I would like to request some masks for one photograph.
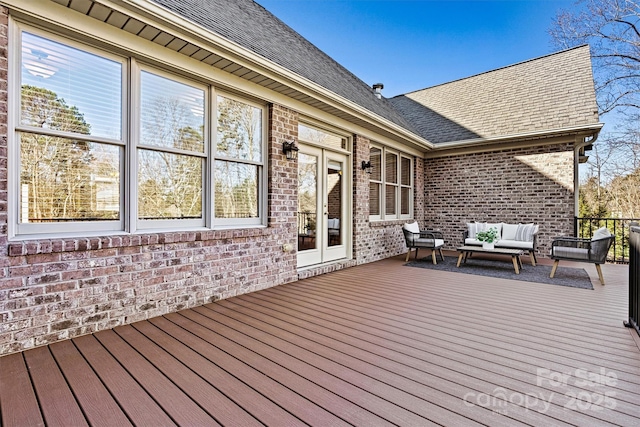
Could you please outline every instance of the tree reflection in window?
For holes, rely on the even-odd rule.
[[[260,181],[259,179],[262,166],[262,110],[254,106],[225,97],[217,96],[217,114],[218,122],[216,146],[216,161],[214,167],[215,195],[215,218],[259,218],[259,202],[258,198]]]

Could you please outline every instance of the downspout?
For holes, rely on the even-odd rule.
[[[575,220],[578,216],[579,212],[579,163],[580,152],[582,148],[595,143],[598,138],[600,132],[599,130],[591,135],[591,139],[584,138],[582,142],[576,142],[574,149],[574,232],[574,236],[577,236],[577,220]]]

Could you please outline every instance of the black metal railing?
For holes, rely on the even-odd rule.
[[[574,221],[574,232],[576,237],[585,238],[591,238],[593,234],[598,228],[605,227],[616,237],[612,245],[607,258],[607,262],[612,263],[628,263],[630,250],[629,239],[630,223],[640,221],[639,219],[625,218],[606,218],[584,217],[576,217]]]
[[[629,321],[625,322],[625,326],[633,327],[640,336],[640,226],[636,223],[630,227],[630,234],[629,241],[630,245],[629,264]]]

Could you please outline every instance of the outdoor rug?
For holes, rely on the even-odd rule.
[[[511,259],[507,257],[503,260],[490,260],[477,257],[468,258],[466,263],[461,263],[460,268],[456,267],[458,257],[448,256],[442,262],[438,257],[438,264],[433,266],[431,256],[411,261],[403,265],[414,267],[476,275],[503,278],[507,279],[541,283],[594,290],[589,276],[583,268],[572,268],[559,266],[553,279],[549,277],[552,267],[538,264],[535,267],[524,262],[520,274],[516,274]]]

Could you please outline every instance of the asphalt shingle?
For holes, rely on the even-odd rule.
[[[479,138],[490,138],[594,124],[598,123],[597,109],[590,58],[589,47],[585,45],[456,81],[398,96],[390,99],[397,109],[410,121],[421,136],[434,143],[457,141]]]

